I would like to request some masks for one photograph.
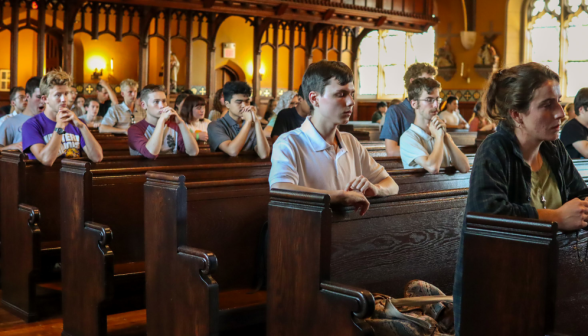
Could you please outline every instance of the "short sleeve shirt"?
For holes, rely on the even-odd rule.
[[[108,111],[102,120],[101,124],[107,126],[115,127],[123,129],[127,129],[131,126],[133,119],[135,123],[139,122],[144,119],[144,115],[137,113],[133,113],[127,105],[123,101],[123,103],[112,106],[108,109]]]
[[[280,136],[282,134],[298,128],[302,125],[306,118],[301,116],[297,111],[295,107],[292,108],[284,109],[277,114],[271,135],[272,137],[276,136]]]
[[[12,117],[19,115],[20,114],[16,112],[18,111],[13,111],[13,112],[4,116],[0,118],[0,126],[7,120]]]
[[[11,145],[15,143],[22,142],[22,128],[24,123],[32,117],[24,114],[20,114],[6,120],[0,127],[0,146],[6,146]]]
[[[417,158],[430,155],[434,149],[435,139],[418,126],[412,124],[409,129],[405,132],[400,139],[400,153],[404,168],[406,169],[419,168],[423,168],[414,160]],[[441,168],[448,167],[451,163],[449,153],[446,145],[444,143],[443,158]]]
[[[277,183],[290,183],[301,186],[323,190],[343,190],[347,184],[361,174],[374,184],[378,183],[389,176],[384,167],[377,163],[369,154],[366,148],[362,146],[356,138],[349,133],[336,131],[339,147],[336,152],[333,145],[328,144],[318,132],[312,123],[309,116],[301,127],[281,135],[275,143],[272,152],[272,165],[269,178],[270,187]]]
[[[392,105],[388,108],[380,136],[380,140],[384,140],[387,139],[399,142],[400,138],[405,131],[409,129],[415,118],[415,113],[408,99],[406,99],[400,104]]]
[[[459,111],[456,110],[452,112],[446,111],[444,111],[439,114],[439,118],[443,120],[447,125],[451,125],[455,126],[459,125],[459,124],[461,120]]]
[[[231,117],[229,112],[227,112],[224,117],[210,123],[208,127],[209,144],[211,152],[215,152],[220,150],[219,145],[228,140],[234,140],[241,130],[238,123]],[[256,145],[256,139],[255,128],[251,127],[244,146],[242,149],[243,151],[254,150]]]
[[[382,117],[382,113],[380,111],[376,111],[372,116],[372,123],[376,123],[379,122]]]
[[[156,126],[148,123],[146,120],[142,120],[142,121],[131,126],[128,131],[128,139],[131,155],[141,155],[150,159],[156,159],[158,155],[153,155],[145,146],[153,134]],[[174,122],[168,121],[165,126],[164,130],[163,143],[159,154],[170,154],[185,153],[185,148],[183,138],[178,125]]]
[[[30,159],[36,159],[34,155],[30,152],[30,147],[36,144],[47,144],[53,136],[56,124],[56,122],[49,119],[44,113],[41,113],[31,118],[24,123],[22,129],[22,138],[23,142],[22,146],[25,154],[26,152]],[[58,155],[59,157],[76,158],[81,156],[81,152],[85,145],[85,141],[81,133],[80,129],[74,126],[70,123],[65,128],[65,133],[61,137],[61,146]]]
[[[204,120],[199,120],[197,123],[193,124],[187,124],[188,129],[193,133],[200,132],[208,132],[208,127],[211,122],[209,119],[202,119]]]
[[[103,117],[105,116],[107,112],[110,109],[112,102],[110,99],[101,104],[99,104],[99,109],[98,116]]]
[[[565,124],[561,132],[560,138],[566,149],[569,155],[573,159],[582,158],[582,155],[573,147],[573,143],[580,141],[588,141],[588,128],[584,127],[577,119],[573,119]]]

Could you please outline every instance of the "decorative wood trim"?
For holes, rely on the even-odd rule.
[[[18,86],[18,52],[19,18],[20,0],[12,0],[11,3],[11,45],[10,60],[11,58],[10,67],[10,84],[11,88]]]
[[[165,21],[164,28],[165,39],[164,40],[164,84],[166,87],[166,94],[169,98],[170,92],[171,79],[170,66],[171,41],[171,19],[172,17],[171,10],[167,9],[164,16]]]
[[[279,48],[279,35],[280,25],[278,21],[275,21],[273,25],[274,29],[273,33],[273,41],[274,47],[273,51],[272,78],[272,93],[273,97],[277,97],[278,91],[278,70]]]
[[[289,62],[289,71],[288,90],[293,90],[294,88],[294,78],[295,56],[295,49],[296,51],[295,40],[296,29],[297,23],[295,22],[290,22],[289,26],[290,32],[290,39]]]
[[[38,0],[38,19],[37,52],[37,76],[43,76],[44,72],[45,62],[45,55],[46,49],[45,45],[46,37],[45,39],[46,31],[46,11],[47,5],[45,0]]]
[[[192,56],[193,54],[193,24],[195,16],[193,12],[188,12],[186,19],[187,23],[186,24],[186,57],[187,61],[186,72],[186,83],[187,89],[191,89],[193,84],[192,74],[193,64]],[[179,32],[179,25],[178,27],[178,34]]]

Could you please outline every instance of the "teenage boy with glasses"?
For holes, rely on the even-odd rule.
[[[445,123],[438,117],[439,109],[439,100],[440,83],[430,78],[417,78],[408,87],[408,94],[411,106],[415,111],[415,120],[408,130],[400,137],[400,151],[403,164],[405,169],[416,168],[425,168],[429,173],[438,174],[440,169],[452,165],[462,173],[468,172],[470,168],[467,157],[459,150],[446,130]]]

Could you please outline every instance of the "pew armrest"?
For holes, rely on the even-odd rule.
[[[355,287],[327,281],[321,283],[320,286],[322,292],[327,295],[341,296],[347,298],[356,308],[352,311],[357,318],[364,319],[372,316],[375,309],[375,300],[371,292]]]
[[[39,229],[37,223],[39,222],[40,216],[40,212],[38,208],[34,206],[27,204],[23,203],[19,204],[19,211],[27,212],[29,213],[28,224],[32,231],[34,232]]]
[[[193,257],[199,262],[199,267],[202,274],[212,274],[217,270],[218,262],[215,254],[209,251],[204,250],[183,245],[183,246],[178,247],[178,252],[181,254]]]
[[[98,242],[102,248],[109,245],[112,240],[113,235],[111,230],[109,226],[94,222],[86,222],[84,228],[89,231],[99,236],[99,240]]]

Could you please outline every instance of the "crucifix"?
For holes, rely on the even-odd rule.
[[[498,36],[502,34],[502,33],[494,31],[494,27],[493,21],[490,21],[489,24],[489,31],[480,34],[483,36],[486,43],[490,43],[491,44]]]
[[[452,26],[453,26],[452,22],[448,22],[447,27],[447,33],[443,34],[438,34],[438,36],[442,38],[446,38],[448,44],[450,43],[451,39],[455,37],[460,38],[460,34],[458,33],[453,34],[452,31]]]

